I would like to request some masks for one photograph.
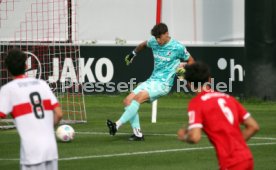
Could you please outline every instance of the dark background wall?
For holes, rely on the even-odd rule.
[[[245,88],[247,96],[256,96],[260,98],[267,99],[276,99],[276,90],[275,86],[276,82],[276,23],[276,0],[245,0],[245,49],[246,71],[246,79]]]
[[[199,61],[203,61],[210,65],[215,84],[222,82],[227,84],[228,88],[226,92],[236,95],[243,95],[244,77],[244,65],[243,61],[244,57],[244,47],[205,47],[186,47],[194,58]],[[136,82],[142,82],[146,80],[150,76],[153,69],[153,57],[150,49],[147,49],[139,54],[135,59],[133,63],[129,66],[125,66],[124,59],[125,55],[131,51],[136,47],[114,46],[107,46],[103,47],[95,46],[81,46],[80,50],[81,52],[81,56],[86,61],[90,58],[94,58],[94,62],[91,66],[92,73],[95,74],[94,68],[98,60],[102,58],[108,58],[112,63],[114,68],[114,72],[113,77],[110,81],[115,83],[124,82],[129,82],[131,78],[136,78]],[[178,90],[177,89],[177,83],[175,79],[174,91]],[[102,70],[104,76],[105,75],[106,69],[103,66]],[[97,82],[97,76],[95,75],[95,78]],[[183,91],[182,89],[179,90]]]

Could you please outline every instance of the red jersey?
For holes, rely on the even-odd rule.
[[[217,157],[221,168],[226,168],[232,165],[234,165],[248,159],[253,159],[251,152],[244,139],[242,133],[240,129],[240,125],[244,120],[250,116],[250,115],[238,101],[234,98],[224,93],[216,92],[202,92],[190,101],[188,109],[189,121],[189,129],[196,128],[202,128],[215,148]]]

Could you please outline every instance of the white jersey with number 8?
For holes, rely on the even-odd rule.
[[[2,86],[0,93],[0,117],[4,118],[10,113],[14,119],[15,124],[20,137],[21,146],[20,153],[20,164],[29,165],[41,163],[46,161],[50,161],[58,158],[57,147],[56,141],[54,133],[54,118],[53,109],[59,105],[57,100],[55,96],[48,85],[45,81],[26,77],[22,76]]]

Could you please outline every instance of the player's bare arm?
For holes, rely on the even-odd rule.
[[[135,54],[136,53],[138,53],[143,50],[147,47],[147,41],[145,41],[141,43],[134,49]]]
[[[125,57],[125,62],[127,66],[130,65],[137,54],[137,53],[141,51],[147,47],[147,41],[143,41],[145,42],[140,43],[134,50]]]
[[[190,55],[190,56],[187,61],[183,62],[180,63],[178,67],[181,68],[185,69],[184,68],[187,63],[189,65],[195,63],[195,62],[194,58]]]
[[[193,128],[189,130],[186,129],[186,128],[182,128],[178,130],[178,139],[184,142],[185,142],[189,143],[194,144],[198,143],[201,139],[201,130],[202,132],[201,128]]]
[[[190,56],[187,61],[188,66],[189,65],[195,63],[195,62],[194,58],[190,55]]]
[[[56,106],[58,107],[55,107],[53,111],[54,111],[54,125],[57,125],[60,121],[62,118],[63,114],[60,106]]]
[[[250,116],[251,117],[247,117],[249,118],[245,119],[243,123],[245,127],[242,132],[243,136],[246,141],[250,139],[253,135],[254,137],[254,134],[258,132],[260,128],[258,124],[254,118]]]

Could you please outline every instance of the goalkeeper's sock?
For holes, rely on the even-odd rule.
[[[118,130],[121,125],[122,127],[122,124],[119,119],[117,122],[116,120],[116,129]]]
[[[140,129],[140,124],[138,111],[135,115],[135,116],[132,117],[129,121],[131,125],[131,126],[134,130],[134,128]]]
[[[137,114],[138,111],[140,106],[140,102],[139,104],[136,100],[132,100],[131,104],[127,107],[126,107],[125,111],[122,115],[118,121],[118,126],[121,123],[122,124],[126,123],[128,121]]]
[[[140,127],[139,115],[137,111],[137,114],[129,120],[131,125],[133,129],[133,134],[138,137],[143,137],[143,133],[142,135]]]
[[[116,128],[117,130],[122,126],[122,122],[119,120],[117,121],[116,122]],[[125,110],[129,107],[127,106],[123,109]]]

